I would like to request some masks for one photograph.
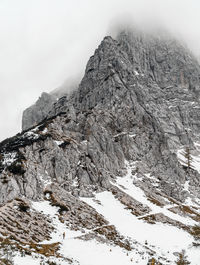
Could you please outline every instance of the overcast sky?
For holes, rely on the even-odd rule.
[[[108,34],[117,20],[123,21],[128,17],[133,19],[137,24],[148,25],[162,25],[166,27],[170,30],[179,34],[187,41],[190,47],[196,54],[200,54],[200,1],[198,0],[0,0],[0,98],[1,102],[0,107],[0,140],[13,135],[21,130],[21,116],[24,109],[34,103],[40,94],[44,91],[48,92],[59,86],[67,79],[83,72],[88,59],[92,54],[104,36]]]

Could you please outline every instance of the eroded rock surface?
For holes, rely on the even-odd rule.
[[[49,199],[53,205],[60,207],[60,220],[72,229],[84,229],[95,230],[81,237],[88,240],[98,234],[106,235],[109,241],[110,234],[115,233],[115,241],[122,238],[118,233],[101,214],[85,203],[80,198],[93,197],[100,192],[108,191],[133,215],[149,222],[158,222],[170,224],[191,232],[192,226],[174,220],[160,212],[152,213],[152,204],[163,209],[167,205],[172,208],[174,213],[188,217],[191,221],[199,220],[200,178],[198,163],[189,166],[181,161],[179,155],[180,149],[189,148],[190,155],[198,161],[200,153],[199,144],[200,118],[199,89],[200,67],[197,61],[188,49],[169,37],[159,37],[137,32],[124,31],[119,34],[116,40],[110,37],[104,39],[88,62],[83,79],[76,91],[55,101],[46,94],[32,107],[24,113],[24,125],[23,129],[32,128],[0,143],[0,204],[4,205],[17,198],[25,198],[29,200],[38,200]],[[138,198],[128,194],[123,187],[115,186],[116,177],[123,177],[128,174],[135,191],[140,188],[140,199],[146,197],[146,204]],[[180,207],[189,200],[195,203],[195,217],[191,219],[191,211],[181,214]]]
[[[45,92],[43,92],[35,104],[26,109],[23,113],[22,122],[22,129],[23,131],[28,129],[36,125],[40,122],[46,117],[56,100],[56,98],[52,95],[49,94]]]

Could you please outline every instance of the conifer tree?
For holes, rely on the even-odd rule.
[[[190,148],[187,146],[184,151],[184,154],[183,154],[186,160],[187,171],[189,171],[190,167],[191,169],[191,164],[192,160]]]

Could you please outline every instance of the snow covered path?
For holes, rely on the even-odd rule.
[[[183,249],[186,249],[192,244],[193,238],[185,232],[175,227],[169,226],[170,225],[158,224],[152,225],[144,222],[131,214],[128,210],[124,209],[124,206],[118,201],[114,197],[110,192],[104,192],[96,195],[96,199],[100,201],[101,205],[97,204],[94,200],[86,198],[82,199],[96,209],[98,212],[105,216],[105,217],[110,223],[115,225],[118,231],[124,236],[129,237],[143,245],[147,242],[149,246],[153,247],[160,256],[164,256],[169,258],[170,260],[174,260],[173,252],[179,252]]]
[[[48,201],[43,201],[39,202],[33,202],[33,208],[38,211],[42,212],[52,218],[53,224],[56,229],[56,231],[52,233],[52,239],[49,241],[45,241],[41,243],[49,243],[61,242],[61,247],[60,252],[63,256],[74,260],[73,264],[88,265],[96,265],[109,264],[118,265],[125,264],[123,265],[137,264],[146,265],[148,261],[148,256],[144,255],[142,260],[141,258],[141,254],[135,252],[129,253],[125,250],[117,246],[105,244],[100,243],[95,240],[86,241],[76,238],[86,234],[79,231],[73,231],[69,230],[66,226],[59,221],[58,216],[58,208],[51,206]],[[20,265],[24,263],[17,263],[17,261],[25,260],[24,258],[18,257],[15,259],[17,265]],[[67,264],[66,261],[60,261],[60,265]],[[34,265],[40,264],[38,260],[34,260],[35,264]],[[63,240],[63,234],[65,232],[65,237]]]

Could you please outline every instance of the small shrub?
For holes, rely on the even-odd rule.
[[[187,265],[191,263],[187,260],[187,257],[185,251],[186,250],[182,250],[181,254],[180,252],[179,255],[178,260],[176,262],[177,265]]]
[[[17,175],[23,175],[26,171],[24,167],[24,166],[23,162],[27,160],[26,159],[24,155],[19,151],[17,153],[17,158],[12,164],[7,167],[7,170],[11,173]]]
[[[195,225],[192,229],[192,234],[193,236],[198,237],[200,238],[200,226],[199,225]]]
[[[28,205],[25,203],[20,203],[19,206],[19,210],[22,212],[28,212],[30,208],[29,205]]]
[[[7,170],[11,173],[12,173],[16,175],[23,175],[26,171],[24,168],[23,164],[17,161],[15,162],[9,166],[8,165]]]

